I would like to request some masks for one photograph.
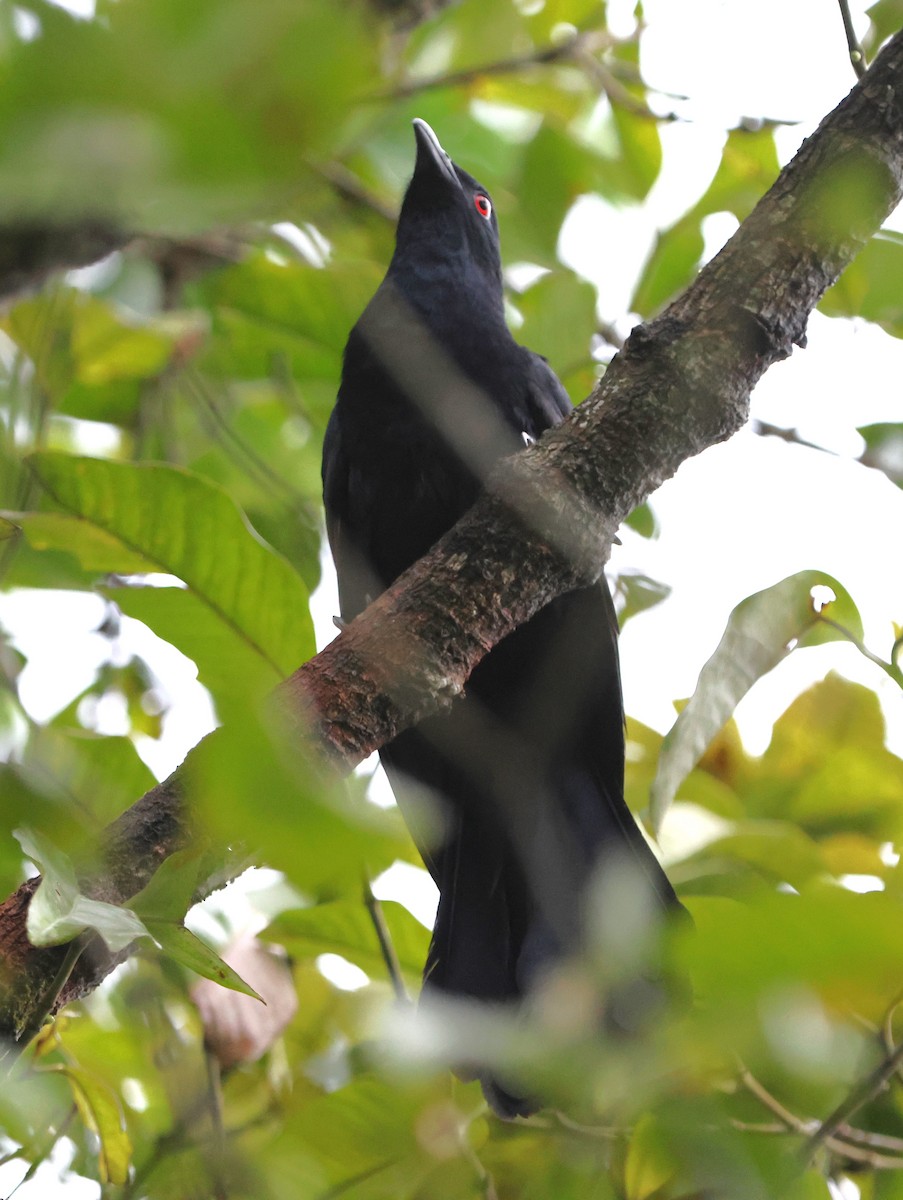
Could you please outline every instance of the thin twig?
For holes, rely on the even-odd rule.
[[[560,1110],[555,1110],[554,1115],[559,1125],[569,1132],[574,1133],[587,1138],[603,1140],[612,1140],[626,1135],[629,1131],[627,1127],[605,1126],[596,1126],[580,1123],[574,1120]]]
[[[797,445],[836,457],[842,457],[839,453],[820,444],[808,440],[801,436],[795,428],[782,427],[763,421],[754,419],[750,423],[753,432],[760,436],[774,437],[791,444]],[[880,462],[880,452],[868,448],[857,457],[850,457],[849,461],[856,462],[870,469],[878,470],[897,486],[903,486],[903,474],[889,464]]]
[[[741,1065],[739,1078],[741,1082],[748,1091],[784,1123],[786,1127],[794,1132],[807,1135],[811,1132],[814,1122],[805,1120],[798,1117],[782,1105],[780,1101],[769,1092],[751,1073],[746,1067]]]
[[[466,85],[486,76],[515,73],[528,67],[573,59],[580,49],[596,54],[614,44],[610,34],[596,30],[576,33],[557,44],[541,47],[526,53],[447,73],[401,83],[389,91],[376,94],[373,98],[380,100],[404,98],[429,90]]]
[[[216,1057],[205,1048],[204,1054],[207,1077],[207,1099],[212,1128],[212,1140],[214,1153],[210,1156],[211,1180],[214,1200],[227,1200],[228,1192],[223,1173],[223,1167],[226,1161],[227,1138],[225,1130],[221,1067]]]
[[[608,344],[617,350],[621,350],[624,346],[625,340],[618,332],[613,324],[604,320],[597,321],[596,333]]]
[[[819,1126],[810,1137],[805,1149],[805,1158],[809,1161],[821,1145],[827,1143],[841,1128],[852,1114],[879,1094],[885,1087],[903,1060],[903,1043],[901,1043],[874,1068],[872,1072],[858,1085],[849,1094]]]
[[[740,1132],[746,1132],[759,1134],[776,1135],[784,1135],[788,1132],[786,1124],[779,1121],[767,1123],[751,1123],[732,1118],[730,1122],[731,1127]]]
[[[484,1165],[470,1141],[468,1135],[470,1120],[466,1119],[458,1123],[456,1131],[459,1149],[463,1158],[469,1163],[475,1174],[481,1195],[487,1200],[498,1200],[498,1195],[492,1175]]]
[[[848,47],[850,60],[857,77],[861,78],[865,75],[867,68],[864,51],[855,34],[852,21],[848,0],[838,0]]]
[[[402,1001],[410,1003],[410,998],[404,983],[399,961],[386,923],[380,902],[374,895],[370,886],[369,880],[365,877],[363,885],[363,899],[376,933],[382,955],[397,998]]]
[[[796,429],[779,426],[757,419],[753,419],[750,424],[753,432],[760,436],[774,437],[791,444],[798,445],[824,453],[835,457],[839,457],[836,452],[817,443],[812,442],[802,437]]]
[[[607,65],[595,57],[592,52],[581,47],[574,50],[574,60],[596,84],[612,105],[623,109],[643,119],[666,123],[682,120],[676,112],[668,111],[660,114],[656,113],[645,103],[636,96],[617,78]]]
[[[903,1138],[896,1137],[860,1129],[843,1123],[838,1130],[844,1140],[867,1146],[871,1146],[893,1151],[903,1156]]]
[[[879,1170],[903,1170],[903,1157],[893,1157],[881,1154],[850,1144],[833,1136],[824,1143],[825,1147],[838,1157]]]
[[[786,1125],[788,1130],[808,1138],[805,1153],[807,1162],[813,1152],[820,1145],[839,1158],[869,1166],[874,1169],[893,1170],[903,1170],[903,1157],[893,1157],[881,1154],[837,1136],[847,1114],[841,1114],[840,1125],[836,1125],[816,1143],[815,1138],[825,1126],[818,1126],[816,1120],[799,1118],[789,1110],[760,1083],[744,1066],[740,1067],[740,1081],[757,1099]]]
[[[318,174],[331,185],[340,196],[370,210],[395,227],[398,217],[398,209],[386,202],[375,192],[367,187],[348,167],[341,163],[333,161],[314,167]]]

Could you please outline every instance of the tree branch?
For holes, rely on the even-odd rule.
[[[883,1139],[866,1131],[853,1129],[841,1123],[819,1140],[832,1155],[844,1161],[852,1162],[878,1170],[898,1170],[903,1168],[903,1158],[884,1155],[871,1147],[880,1146],[887,1148],[887,1141],[898,1142],[898,1139]],[[758,1081],[746,1068],[741,1065],[740,1080],[750,1093],[783,1122],[785,1132],[809,1136],[817,1121],[801,1119],[791,1112]],[[758,1130],[753,1126],[745,1126],[751,1132],[781,1133],[781,1129],[770,1126]],[[812,1140],[806,1145],[806,1161],[810,1159]],[[743,1123],[732,1122],[733,1127],[743,1129]],[[843,1138],[835,1135],[843,1133]]]
[[[903,1062],[903,1042],[885,1056],[871,1072],[858,1084],[852,1090],[827,1118],[822,1121],[808,1139],[804,1151],[804,1157],[808,1163],[821,1145],[826,1144],[844,1129],[849,1118],[864,1105],[876,1097],[886,1086]]]
[[[295,721],[299,755],[346,770],[420,718],[449,706],[487,650],[559,594],[600,577],[618,524],[686,459],[739,430],[747,418],[750,391],[767,368],[805,342],[806,319],[823,293],[896,205],[903,194],[903,32],[890,42],[868,73],[803,146],[741,228],[686,292],[650,324],[636,328],[592,395],[568,422],[497,469],[484,496],[453,530],[319,654],[282,685],[277,695]],[[141,888],[160,861],[190,837],[184,799],[193,757],[147,795],[111,828],[107,874],[90,884],[91,894],[122,902]],[[26,943],[24,920],[31,884],[0,905],[0,951],[7,951],[7,968],[0,983],[0,1030],[11,1036],[28,1024],[28,996],[45,995],[64,951],[37,951]],[[105,967],[82,956],[60,1002],[89,991]]]
[[[87,219],[81,222],[55,228],[22,223],[0,227],[0,300],[26,290],[37,288],[54,272],[85,266],[122,247],[128,240],[128,235],[105,222]]]

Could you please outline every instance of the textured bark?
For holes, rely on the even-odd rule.
[[[39,881],[33,878],[0,905],[0,1035],[9,1038],[32,1031],[35,1020],[49,1006],[53,1011],[92,990],[126,954],[110,955],[99,938],[90,942],[56,998],[49,995],[66,955],[66,946],[38,949],[29,943],[25,926],[28,904]],[[93,898],[113,903],[121,903],[144,888],[164,858],[191,840],[191,822],[184,808],[184,787],[175,775],[153,788],[124,813],[106,831],[103,867],[82,881],[82,890]]]
[[[484,653],[558,594],[600,576],[615,531],[625,516],[688,458],[737,431],[747,419],[749,394],[767,367],[804,343],[808,315],[823,293],[903,195],[903,37],[900,33],[887,47],[861,83],[820,126],[730,242],[682,296],[654,321],[635,330],[595,391],[567,424],[547,434],[541,444],[501,465],[483,498],[445,538],[331,644],[282,685],[278,696],[298,724],[298,753],[347,769],[405,727],[451,703]],[[147,795],[111,829],[107,872],[90,885],[91,893],[109,900],[125,900],[145,883],[156,864],[188,838],[182,801],[186,765]],[[27,888],[0,905],[0,952],[8,965],[0,986],[0,1030],[12,1035],[29,1025],[29,1005],[21,1003],[21,992],[45,995],[61,955],[29,948],[23,927]],[[89,991],[102,967],[79,963],[61,999]]]

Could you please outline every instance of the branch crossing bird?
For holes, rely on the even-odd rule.
[[[463,697],[449,711],[401,734],[379,752],[397,798],[441,895],[424,977],[425,991],[501,1005],[521,1001],[550,969],[582,946],[595,879],[616,923],[638,898],[660,914],[679,907],[674,892],[624,801],[624,728],[615,613],[605,580],[556,599],[492,650],[473,672]],[[386,276],[347,339],[339,394],[324,442],[323,476],[328,535],[338,574],[341,620],[346,624],[434,544],[472,506],[497,459],[524,449],[566,418],[573,406],[547,360],[516,343],[506,324],[497,217],[488,191],[448,157],[430,126],[415,119],[416,165],[401,207],[395,249]],[[534,1112],[540,1101],[477,1063],[460,1062],[459,1074],[479,1076],[491,1106],[505,1118]],[[627,880],[611,893],[604,880]]]

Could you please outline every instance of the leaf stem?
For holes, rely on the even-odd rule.
[[[18,1056],[41,1030],[45,1022],[53,1013],[57,1000],[68,982],[75,966],[91,939],[91,935],[84,933],[74,939],[67,945],[65,954],[54,977],[49,986],[37,1002],[28,1023],[18,1035],[16,1045],[12,1052],[14,1062]]]
[[[787,1109],[741,1063],[740,1070],[740,1081],[759,1101],[782,1121],[789,1131],[809,1137],[804,1151],[807,1163],[817,1146],[822,1145],[835,1156],[848,1161],[870,1166],[874,1169],[897,1170],[903,1169],[903,1158],[880,1154],[868,1146],[881,1144],[876,1140],[879,1136],[864,1131],[851,1129],[845,1125],[845,1114],[840,1116],[840,1121],[816,1142],[816,1138],[827,1123],[820,1125],[815,1121],[798,1117]]]
[[[838,0],[848,47],[850,60],[857,77],[861,78],[865,75],[867,68],[864,51],[856,36],[853,26],[848,0]]]
[[[899,686],[903,689],[903,671],[893,662],[887,662],[869,650],[859,638],[844,626],[819,612],[817,619],[838,631],[858,649],[860,653],[880,668]]]
[[[841,1132],[845,1123],[850,1116],[879,1093],[885,1086],[903,1061],[903,1042],[882,1059],[874,1070],[851,1091],[848,1095],[820,1125],[810,1137],[805,1148],[805,1155],[808,1162],[819,1147],[829,1141],[836,1133]]]
[[[369,880],[364,876],[363,887],[363,899],[378,939],[382,955],[397,998],[402,1001],[410,1003],[410,998],[404,983],[399,961],[384,916],[380,902],[373,894]]]

